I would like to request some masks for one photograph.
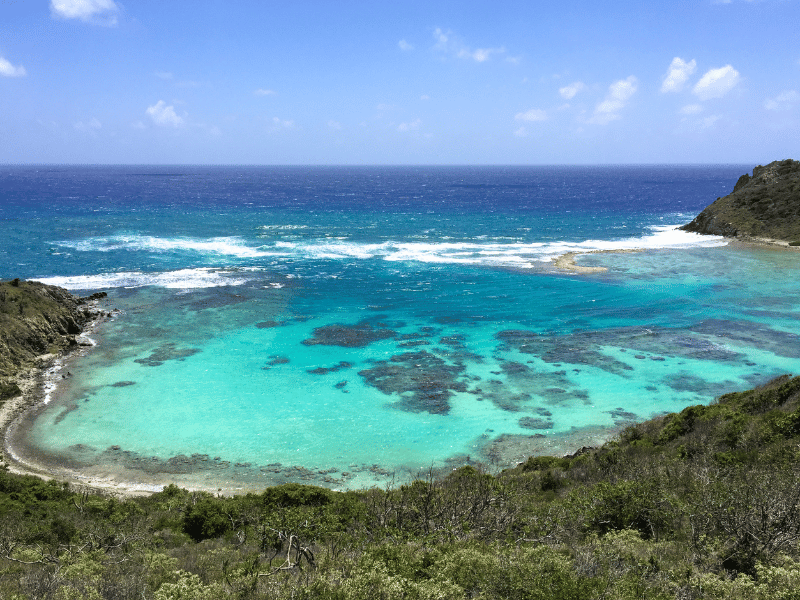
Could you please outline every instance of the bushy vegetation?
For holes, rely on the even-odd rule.
[[[0,471],[0,597],[11,600],[180,599],[523,599],[800,599],[800,378],[782,377],[759,389],[724,396],[711,406],[696,406],[626,429],[615,442],[565,458],[533,457],[516,468],[492,476],[468,465],[440,478],[429,472],[412,482],[383,489],[343,492],[292,483],[245,496],[222,497],[170,487],[148,497],[122,500]]]

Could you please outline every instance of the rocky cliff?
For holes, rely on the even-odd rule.
[[[0,283],[0,403],[20,393],[15,379],[20,372],[37,364],[37,359],[43,355],[58,354],[77,347],[80,342],[75,336],[82,332],[84,326],[101,312],[94,301],[105,296],[104,292],[85,298],[77,298],[64,289],[32,281],[15,280]]]
[[[731,194],[717,200],[701,212],[691,223],[685,225],[680,229],[700,233],[742,238],[765,238],[800,243],[800,162],[788,159],[755,167],[752,176],[745,174],[740,177]]]

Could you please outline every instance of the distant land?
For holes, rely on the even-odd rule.
[[[717,200],[706,208],[690,223],[681,227],[682,230],[704,234],[718,235],[748,240],[785,242],[793,246],[800,245],[800,162],[788,159],[753,168],[752,176],[745,174],[740,177],[731,194]]]

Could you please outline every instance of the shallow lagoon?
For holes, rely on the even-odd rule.
[[[72,363],[49,403],[15,430],[17,455],[93,482],[124,479],[155,490],[168,481],[210,489],[254,489],[290,480],[341,488],[386,485],[425,470],[479,462],[494,469],[512,465],[533,453],[563,453],[598,442],[632,421],[710,401],[723,392],[748,388],[800,367],[798,264],[795,252],[725,246],[725,241],[676,232],[673,227],[731,188],[743,167],[664,168],[355,170],[348,179],[342,169],[310,173],[293,170],[193,170],[180,177],[147,179],[128,170],[60,171],[52,176],[75,197],[71,213],[60,204],[30,201],[18,208],[26,219],[0,221],[10,232],[2,249],[16,273],[80,291],[107,289],[120,314],[92,334],[99,343],[88,356]],[[637,253],[584,255],[578,262],[607,269],[594,275],[558,272],[549,261],[563,252],[641,248]]]
[[[42,452],[73,468],[92,464],[88,472],[98,477],[97,463],[105,464],[105,477],[136,477],[136,471],[201,487],[248,488],[295,480],[341,488],[380,485],[425,470],[478,462],[500,469],[536,452],[559,451],[601,439],[629,422],[708,401],[727,391],[748,388],[800,367],[797,320],[800,299],[790,284],[800,275],[792,252],[728,248],[592,256],[591,263],[608,267],[605,274],[583,276],[495,271],[468,274],[434,305],[384,302],[380,307],[341,302],[322,314],[312,314],[302,288],[273,288],[256,273],[246,284],[182,292],[153,286],[129,290],[112,302],[124,312],[97,332],[99,343],[90,356],[71,366],[72,377],[32,426],[28,439]],[[777,278],[754,275],[763,271],[782,274]]]

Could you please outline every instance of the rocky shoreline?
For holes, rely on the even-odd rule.
[[[3,440],[0,467],[17,473],[30,474],[48,478],[49,474],[17,461],[7,446],[7,435],[14,422],[31,408],[46,400],[54,388],[57,378],[68,376],[61,373],[66,362],[89,351],[94,344],[89,335],[99,323],[113,316],[117,309],[109,309],[101,302],[108,297],[104,291],[85,297],[77,297],[62,288],[46,285],[39,282],[15,280],[0,282],[0,434]]]
[[[761,245],[773,245],[791,247],[800,246],[800,161],[788,159],[753,168],[752,176],[748,174],[741,175],[730,195],[717,199],[689,223],[680,228],[685,231],[727,237]]]

